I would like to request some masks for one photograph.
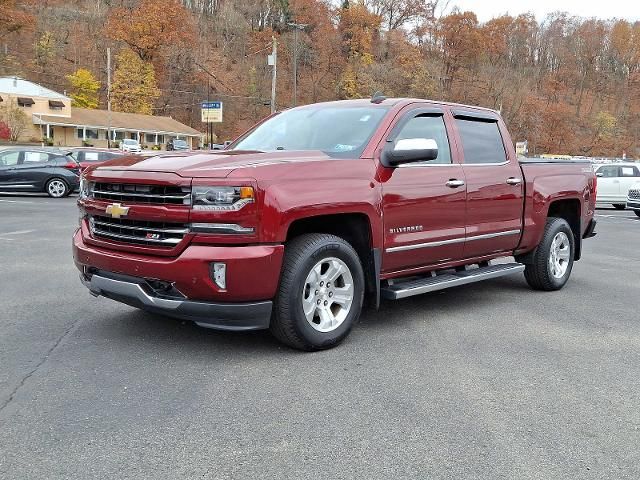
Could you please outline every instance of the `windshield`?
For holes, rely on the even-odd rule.
[[[125,145],[137,145],[138,143],[139,142],[133,139],[125,139],[124,142]]]
[[[356,107],[322,106],[315,105],[288,110],[273,117],[255,128],[238,141],[231,149],[236,150],[276,151],[281,150],[319,150],[333,156],[355,157],[360,155],[382,119],[387,112],[387,108],[376,106]]]
[[[173,143],[174,146],[186,146],[186,141],[182,140],[174,140]]]

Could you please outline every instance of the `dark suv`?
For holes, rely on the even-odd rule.
[[[60,151],[25,147],[15,147],[0,150],[0,191],[11,192],[46,192],[50,197],[59,198],[67,196],[79,187],[79,179],[80,167],[74,158]]]

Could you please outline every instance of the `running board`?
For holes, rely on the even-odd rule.
[[[524,271],[525,266],[518,263],[508,263],[476,268],[452,273],[444,273],[439,275],[412,280],[404,282],[395,283],[381,288],[382,298],[395,300],[421,294],[491,279],[522,272]]]

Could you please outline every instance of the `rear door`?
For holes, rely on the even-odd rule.
[[[506,129],[496,113],[480,111],[453,110],[456,128],[463,155],[463,169],[467,188],[466,211],[466,237],[464,251],[464,258],[474,258],[515,249],[518,245],[522,229],[523,199],[524,186],[521,169],[513,149],[507,146],[510,140]]]
[[[414,105],[406,108],[386,139],[386,143],[393,143],[401,139],[419,138],[435,140],[438,146],[438,159],[407,164],[394,168],[379,166],[378,176],[382,186],[385,253],[382,266],[384,271],[397,271],[437,264],[461,258],[464,244],[466,190],[464,186],[464,175],[455,149],[451,148],[445,122],[445,110],[440,108],[422,108]]]
[[[596,169],[596,174],[598,178],[598,187],[597,200],[604,202],[614,202],[618,201],[622,198],[626,201],[626,196],[621,195],[620,182],[620,175],[619,166],[615,165],[603,165]]]
[[[24,151],[23,156],[20,163],[13,172],[13,178],[15,183],[26,186],[29,186],[34,189],[40,190],[44,189],[44,185],[50,175],[53,164],[50,162],[56,158],[56,155],[44,152],[36,151]]]

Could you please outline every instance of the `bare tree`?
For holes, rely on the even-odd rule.
[[[10,132],[9,140],[14,142],[18,140],[26,130],[29,123],[29,118],[18,106],[10,104],[0,106],[0,120],[6,124]]]

